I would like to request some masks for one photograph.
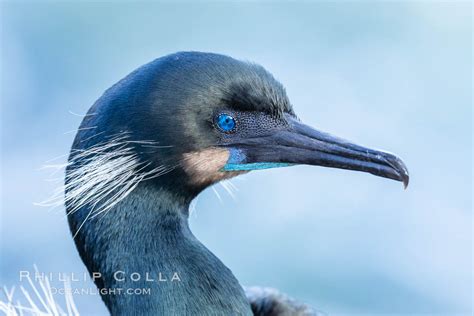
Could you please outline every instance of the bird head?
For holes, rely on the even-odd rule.
[[[131,176],[137,178],[133,183],[148,180],[176,193],[193,197],[205,188],[221,180],[230,178],[249,171],[297,165],[312,165],[360,171],[403,182],[406,187],[409,179],[408,172],[402,160],[392,154],[363,147],[323,132],[304,124],[295,114],[283,86],[264,67],[217,54],[188,52],[169,55],[158,59],[138,69],[106,91],[91,109],[81,125],[71,152],[72,167],[69,174],[76,172],[74,166],[86,166],[90,170],[92,165],[87,166],[96,154],[111,156],[97,161],[97,166],[106,162],[111,164],[101,172],[126,183]]]

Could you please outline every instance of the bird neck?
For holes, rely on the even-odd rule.
[[[230,270],[200,242],[190,231],[188,223],[188,202],[170,193],[142,183],[104,217],[87,221],[75,239],[77,247],[93,278],[95,274],[101,276],[94,281],[100,289],[102,297],[112,315],[125,314],[192,315],[196,314],[243,315],[251,315],[251,310],[243,290]],[[84,213],[78,218],[70,218],[71,228],[75,227],[74,223],[84,217]]]

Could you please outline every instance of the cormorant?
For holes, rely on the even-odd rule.
[[[315,311],[271,290],[251,289],[246,293],[230,270],[193,235],[188,226],[189,204],[201,191],[221,180],[228,179],[253,170],[305,164],[362,171],[408,184],[408,172],[402,161],[394,155],[362,147],[307,126],[298,119],[282,85],[261,66],[214,53],[178,52],[155,60],[137,69],[107,90],[93,105],[81,124],[74,141],[66,170],[65,201],[70,229],[80,255],[95,282],[110,313],[117,315],[310,315]],[[150,288],[150,295],[120,295],[110,289]],[[160,277],[168,281],[156,281]]]

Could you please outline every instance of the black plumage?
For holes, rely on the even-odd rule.
[[[218,54],[191,52],[182,52],[163,57],[139,68],[113,86],[93,105],[81,124],[72,147],[66,174],[66,205],[70,227],[78,250],[91,275],[101,274],[95,281],[99,289],[124,288],[151,288],[151,295],[101,295],[110,312],[115,315],[231,315],[308,315],[316,313],[312,309],[275,292],[257,291],[247,297],[239,283],[227,267],[194,237],[188,226],[189,203],[205,188],[219,181],[253,170],[303,164],[324,166],[362,171],[408,183],[408,173],[403,163],[394,155],[362,147],[318,131],[303,124],[296,116],[283,86],[261,66]],[[168,276],[167,282],[134,281],[128,278],[117,280],[116,271],[132,274],[161,273]],[[172,280],[176,273],[179,280]]]

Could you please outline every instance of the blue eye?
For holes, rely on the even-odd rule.
[[[227,114],[219,114],[217,117],[216,122],[219,128],[224,132],[228,132],[232,131],[235,127],[236,123],[234,118],[231,116]]]

